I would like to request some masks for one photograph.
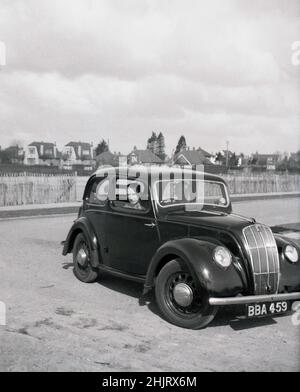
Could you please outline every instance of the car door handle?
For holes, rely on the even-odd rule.
[[[145,224],[144,226],[152,228],[156,227],[156,224],[154,223],[150,223],[152,224]]]

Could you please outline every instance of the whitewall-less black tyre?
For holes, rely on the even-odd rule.
[[[210,306],[207,301],[207,297],[205,291],[200,288],[195,282],[190,272],[182,260],[176,259],[165,265],[160,272],[156,280],[155,291],[156,299],[159,309],[166,320],[177,326],[189,329],[198,329],[206,327],[214,318],[217,312],[217,307]]]
[[[80,233],[76,237],[73,248],[73,253],[74,273],[77,278],[81,281],[85,283],[91,283],[95,282],[98,278],[98,271],[93,268],[90,263],[91,257],[91,250],[87,240],[84,234]]]

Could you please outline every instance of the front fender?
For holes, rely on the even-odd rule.
[[[91,262],[92,266],[96,268],[100,265],[99,254],[99,246],[97,238],[91,225],[86,217],[81,217],[76,220],[75,221],[69,232],[66,240],[64,243],[63,250],[62,254],[65,256],[72,252],[74,244],[76,237],[79,233],[83,233],[87,240],[92,253]]]
[[[245,282],[243,274],[243,269],[240,265],[238,260],[233,257],[234,262],[228,269],[224,269],[215,263],[213,259],[213,251],[216,247],[216,243],[213,239],[211,242],[193,238],[187,238],[170,241],[161,246],[152,259],[147,274],[145,284],[145,291],[149,291],[155,284],[155,278],[159,271],[164,259],[171,255],[181,259],[185,262],[193,276],[199,283],[209,294],[221,297],[234,296],[246,290],[247,283]]]
[[[280,269],[279,292],[292,292],[300,289],[300,260],[294,264],[288,261],[284,255],[284,249],[286,245],[290,244],[296,247],[300,256],[300,248],[298,244],[287,237],[283,236],[285,235],[274,234],[274,239],[275,237],[279,255]]]

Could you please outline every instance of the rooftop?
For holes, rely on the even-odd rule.
[[[129,155],[129,156],[136,155],[139,163],[153,163],[162,164],[163,162],[160,158],[151,151],[146,149],[147,150],[142,150],[134,149]]]

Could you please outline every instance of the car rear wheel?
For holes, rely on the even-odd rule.
[[[155,291],[157,303],[161,312],[167,321],[177,326],[189,329],[198,329],[206,327],[214,318],[217,312],[217,308],[209,305],[205,291],[200,288],[182,260],[178,259],[170,262],[163,267],[158,276],[156,282]]]
[[[73,248],[73,253],[74,273],[77,278],[81,281],[85,283],[92,283],[96,281],[98,277],[98,271],[93,268],[90,263],[91,257],[91,250],[87,240],[84,234],[80,233],[76,237]]]

